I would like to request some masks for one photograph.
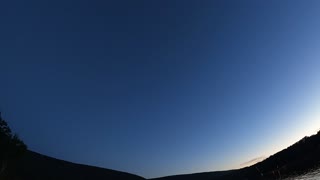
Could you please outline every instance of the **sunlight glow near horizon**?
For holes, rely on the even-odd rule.
[[[311,112],[308,112],[297,119],[300,124],[297,124],[295,128],[296,131],[292,133],[294,135],[291,137],[286,137],[286,141],[282,141],[282,138],[279,139],[277,143],[274,147],[269,148],[263,155],[267,156],[265,157],[267,158],[272,155],[278,152],[283,150],[297,142],[303,138],[307,136],[311,136],[317,133],[320,129],[320,114],[319,110],[320,106],[315,106],[315,108],[313,108]]]
[[[5,24],[0,31],[6,36],[0,43],[5,49],[0,55],[0,77],[4,78],[0,92],[0,107],[14,131],[18,132],[31,149],[40,153],[64,160],[129,172],[149,178],[176,174],[233,169],[255,158],[269,156],[288,147],[305,136],[314,134],[320,127],[320,67],[319,10],[320,2],[298,3],[250,1],[246,2],[186,1],[182,3],[171,1],[142,1],[131,3],[101,1],[99,5],[95,3],[65,1],[44,6],[38,3],[24,3],[18,7],[14,4],[10,13],[5,5],[3,20]],[[59,138],[59,145],[54,141]]]
[[[301,114],[297,119],[299,123],[300,124],[297,124],[295,128],[295,132],[291,133],[289,133],[293,135],[291,137],[283,136],[283,138],[280,137],[273,142],[276,143],[271,146],[273,147],[266,147],[266,150],[263,152],[259,152],[255,155],[250,154],[252,155],[246,156],[246,155],[237,157],[240,158],[228,163],[224,162],[222,166],[213,168],[209,166],[209,168],[207,168],[207,171],[210,171],[210,169],[216,171],[228,170],[233,169],[237,169],[253,165],[263,160],[262,157],[267,158],[272,155],[283,150],[292,145],[300,140],[304,137],[309,136],[311,136],[317,133],[320,129],[320,112],[318,111],[320,108],[320,103],[318,106],[314,106],[317,104],[311,104],[315,107],[312,109],[310,108],[305,114]],[[243,164],[257,158],[262,158],[253,163],[247,165],[243,165]]]
[[[250,154],[249,156],[243,155],[243,156],[227,165],[223,168],[217,169],[220,170],[237,169],[253,165],[261,161],[262,160],[257,160],[257,162],[249,164],[244,166],[243,164],[255,159],[262,157],[268,158],[270,156],[285,149],[290,146],[307,136],[311,136],[317,133],[320,129],[320,97],[318,92],[318,88],[313,87],[312,90],[310,90],[307,103],[306,107],[299,113],[292,113],[291,116],[285,115],[288,123],[290,118],[294,124],[295,122],[296,124],[287,127],[288,129],[284,129],[283,133],[277,138],[276,137],[269,147],[264,147],[266,148],[264,152],[258,152],[255,154]],[[290,117],[295,115],[295,118]],[[317,86],[317,83],[313,85]]]

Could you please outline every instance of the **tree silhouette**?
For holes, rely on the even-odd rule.
[[[13,134],[6,121],[2,119],[1,112],[0,113],[0,179],[4,177],[8,177],[9,169],[13,167],[18,159],[26,152],[27,148],[27,147],[23,142],[16,134]]]

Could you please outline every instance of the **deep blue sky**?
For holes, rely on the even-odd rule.
[[[305,135],[311,134],[320,128],[320,92],[320,35],[320,2],[315,0],[305,1],[255,1],[185,1],[162,0],[156,1],[83,1],[5,1],[0,3],[0,84],[0,109],[12,128],[32,150],[61,159],[134,173],[146,177],[155,177],[174,174],[237,168],[254,158],[265,157],[293,143]]]

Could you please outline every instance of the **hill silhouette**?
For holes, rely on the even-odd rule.
[[[320,161],[320,131],[317,134],[309,137],[306,137],[289,147],[271,156],[263,161],[249,167],[235,170],[211,172],[207,172],[191,174],[177,175],[157,178],[153,178],[153,180],[229,180],[242,179],[269,180],[284,178],[289,176],[301,174],[313,168],[319,167]],[[24,157],[20,161],[17,170],[17,177],[22,180],[31,180],[50,179],[54,180],[75,179],[79,180],[90,179],[94,180],[105,179],[110,179],[115,180],[119,179],[136,180],[142,180],[145,178],[131,174],[113,170],[78,164],[56,159],[36,153],[28,150]]]
[[[131,174],[123,172],[107,169],[101,168],[85,165],[73,163],[53,158],[30,151],[27,151],[24,157],[21,159],[17,168],[16,175],[17,178],[23,180],[70,180],[74,179],[79,180],[111,180],[115,179],[134,180],[143,180],[144,178]]]
[[[280,179],[291,176],[302,174],[312,169],[320,167],[320,130],[317,134],[309,137],[305,137],[296,143],[285,149],[271,156],[263,161],[258,163],[251,166],[240,169],[227,171],[201,173],[180,175],[170,176],[158,178],[154,178],[153,180],[230,180],[234,179],[259,180],[271,180]]]
[[[0,180],[70,180],[74,179],[81,180],[117,179],[136,180],[143,180],[144,178],[131,174],[113,170],[78,164],[56,159],[27,150],[27,147],[24,143],[17,135],[13,133],[5,120],[3,120],[0,111]]]
[[[17,180],[68,180],[72,179],[83,180],[139,180],[143,180],[146,178],[124,172],[85,165],[69,162],[53,158],[28,150],[26,145],[19,139],[17,135],[12,133],[7,123],[1,117],[0,112],[0,180],[10,179]],[[234,180],[238,179],[255,180],[274,180],[304,173],[315,168],[320,168],[320,130],[318,133],[309,137],[305,137],[299,141],[285,149],[269,157],[263,161],[255,164],[249,167],[235,170],[199,173],[169,176],[165,177],[155,178],[152,180]]]

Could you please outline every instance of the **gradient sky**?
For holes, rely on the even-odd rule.
[[[133,1],[83,1],[85,0],[42,1],[3,1],[0,5],[0,109],[13,130],[18,133],[31,150],[65,160],[129,172],[146,177],[155,177],[175,174],[238,168],[249,161],[270,155],[284,148],[305,136],[316,132],[320,127],[320,2],[316,0],[302,1],[291,0],[245,1],[189,1],[185,0]]]

